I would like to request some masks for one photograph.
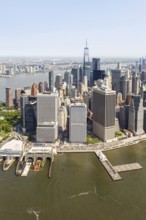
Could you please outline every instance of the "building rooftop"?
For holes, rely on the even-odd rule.
[[[0,150],[3,151],[9,151],[13,152],[18,151],[22,151],[23,149],[23,141],[19,140],[12,140],[8,142],[3,145]]]

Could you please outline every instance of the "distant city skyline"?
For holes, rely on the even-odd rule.
[[[114,0],[109,1],[105,0],[101,1],[97,0],[92,0],[86,2],[82,0],[78,1],[77,0],[71,1],[64,0],[60,1],[36,0],[27,0],[23,1],[15,0],[11,1],[7,0],[1,2],[0,25],[0,56],[56,56],[65,57],[69,56],[76,57],[83,57],[83,49],[86,44],[86,37],[88,41],[89,53],[89,57],[140,57],[146,55],[145,42],[145,38],[146,30],[145,25],[146,15],[145,11],[146,3],[144,0],[135,1],[129,0],[118,1]]]

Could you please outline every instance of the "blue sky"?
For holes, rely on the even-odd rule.
[[[6,55],[13,56],[21,55],[22,56],[29,56],[34,55],[39,56],[82,56],[86,38],[87,36],[90,52],[90,56],[105,57],[117,56],[126,57],[137,57],[146,55],[146,0],[89,0],[52,0],[0,0],[0,56]]]

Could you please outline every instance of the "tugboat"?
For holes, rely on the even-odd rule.
[[[12,164],[15,160],[15,158],[11,157],[7,157],[3,164],[3,170],[5,171],[9,169]]]

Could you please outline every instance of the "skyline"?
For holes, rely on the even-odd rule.
[[[140,57],[146,55],[145,48],[143,45],[145,41],[145,23],[146,17],[145,10],[146,2],[143,0],[137,1],[133,4],[132,0],[119,2],[115,0],[108,2],[104,0],[103,2],[93,0],[88,2],[81,0],[78,3],[77,0],[69,2],[66,0],[59,1],[35,0],[21,2],[17,0],[7,0],[0,3],[2,9],[0,16],[0,24],[1,28],[0,33],[0,56],[36,56],[79,57],[83,57],[83,49],[86,44],[86,37],[88,41],[89,53],[89,57]]]

